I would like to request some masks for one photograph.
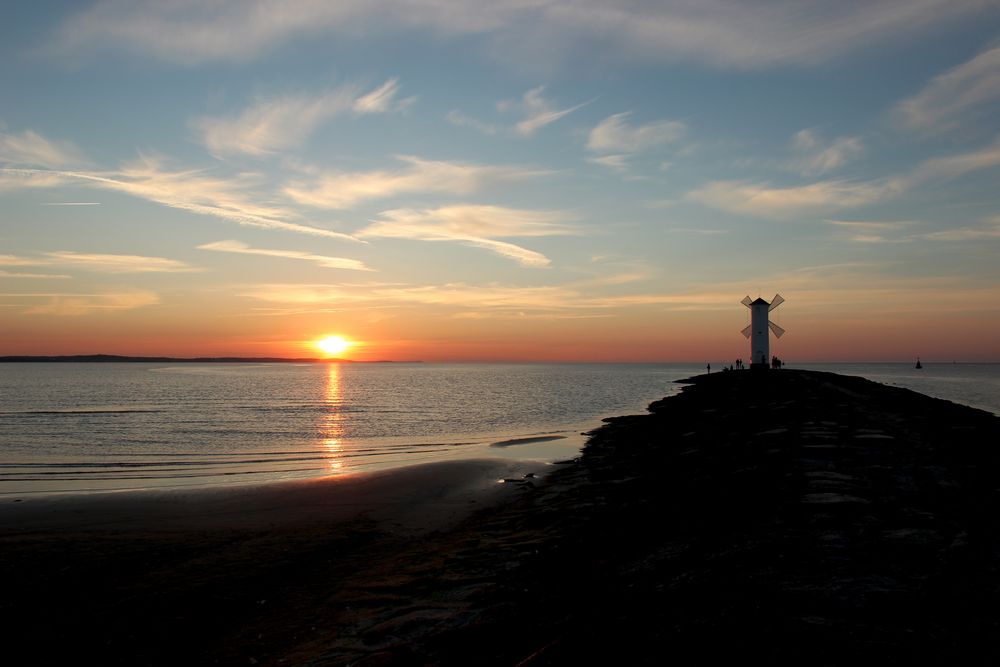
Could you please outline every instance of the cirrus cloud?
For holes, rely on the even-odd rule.
[[[0,255],[0,266],[57,266],[104,273],[168,273],[200,271],[200,269],[181,261],[160,257],[133,255],[98,253],[83,253],[72,251],[54,251],[45,253],[40,257],[22,257],[11,255]]]
[[[484,248],[526,266],[539,267],[549,266],[550,261],[545,255],[499,239],[511,237],[536,237],[571,234],[571,229],[565,225],[566,215],[559,212],[518,209],[494,206],[470,205],[455,205],[426,210],[400,209],[382,212],[382,219],[357,233],[362,237],[379,237],[402,238],[427,241],[451,241]]]
[[[322,172],[311,181],[300,180],[292,182],[284,188],[284,193],[298,203],[317,208],[347,209],[364,200],[387,198],[398,194],[435,192],[462,195],[477,191],[495,182],[514,181],[545,175],[550,172],[516,167],[506,167],[422,159],[414,156],[399,155],[395,158],[409,166],[394,171],[380,170],[361,172]]]
[[[85,163],[86,159],[78,148],[70,142],[57,142],[48,139],[28,129],[19,134],[0,133],[0,163],[58,168]]]
[[[524,136],[529,136],[535,133],[540,128],[552,123],[569,114],[589,104],[589,101],[564,109],[556,109],[552,103],[543,97],[545,86],[539,86],[526,92],[520,101],[516,102],[508,101],[501,103],[500,110],[519,109],[523,115],[523,119],[516,124],[515,128],[518,133]]]
[[[972,172],[1000,166],[1000,138],[983,147],[967,152],[927,159],[906,173],[877,181],[826,180],[798,186],[774,187],[767,183],[735,180],[711,182],[688,193],[686,198],[717,209],[739,214],[782,219],[868,205],[890,199],[917,187],[955,179]]]
[[[44,49],[66,57],[79,57],[81,52],[120,48],[187,65],[211,61],[246,61],[293,40],[330,35],[336,39],[414,31],[440,36],[480,35],[489,53],[507,62],[537,64],[536,53],[545,52],[549,62],[572,62],[571,58],[588,57],[643,62],[697,61],[720,67],[748,69],[786,65],[801,66],[825,62],[869,45],[877,45],[988,10],[990,5],[976,0],[872,0],[862,3],[831,3],[820,0],[776,0],[761,3],[732,0],[693,2],[686,0],[629,0],[611,4],[598,0],[495,0],[489,3],[472,3],[461,0],[385,0],[381,2],[296,0],[275,3],[264,0],[218,0],[211,2],[140,0],[104,0],[69,17],[52,36]]]
[[[996,104],[1000,99],[1000,46],[994,46],[962,64],[934,78],[922,91],[898,104],[895,111],[905,124],[914,129],[932,132],[939,132],[955,129],[969,119],[981,114],[995,113]]]
[[[200,245],[196,247],[202,250],[273,257],[307,261],[314,263],[323,268],[344,269],[362,271],[373,271],[359,260],[346,258],[326,256],[294,251],[273,249],[255,248],[241,242],[233,240],[225,240]]]
[[[849,207],[855,207],[876,202],[897,191],[897,186],[891,183],[883,185],[845,181],[824,181],[796,187],[772,187],[766,184],[743,181],[715,181],[688,193],[687,198],[711,207],[734,213],[764,217],[785,218]]]
[[[68,185],[79,185],[120,192],[168,207],[217,218],[243,225],[337,239],[357,241],[355,237],[344,233],[300,223],[301,214],[289,207],[261,201],[259,193],[263,178],[257,174],[214,175],[205,169],[168,170],[156,157],[142,156],[114,171],[100,171],[11,168],[0,168],[0,189],[49,188]]]
[[[661,145],[673,142],[683,136],[687,126],[678,121],[664,119],[637,126],[630,125],[627,121],[632,112],[623,112],[611,116],[602,121],[590,131],[586,147],[592,151],[604,153],[636,153]]]
[[[39,300],[43,302],[25,306],[22,311],[26,314],[65,316],[81,316],[112,311],[130,310],[160,303],[159,295],[149,290],[132,289],[123,291],[84,294],[66,293],[14,294],[4,294],[0,297],[20,299]]]
[[[861,139],[857,137],[841,137],[828,142],[823,140],[814,130],[804,129],[793,135],[792,146],[798,156],[792,161],[792,166],[801,173],[808,175],[823,174],[837,169],[864,153],[864,145]]]
[[[267,155],[299,145],[322,123],[341,113],[352,111],[357,114],[385,113],[399,106],[394,100],[399,87],[397,79],[390,79],[377,89],[359,96],[355,86],[348,85],[317,95],[291,95],[268,99],[262,98],[234,118],[217,118],[205,117],[194,120],[192,125],[201,132],[203,144],[213,155],[220,156],[235,154],[258,156]]]

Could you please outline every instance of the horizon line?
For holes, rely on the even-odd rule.
[[[221,356],[178,357],[167,355],[129,355],[97,353],[93,354],[49,355],[0,355],[0,363],[41,362],[78,362],[82,363],[127,362],[227,363],[363,363],[433,363],[454,364],[473,363],[518,364],[675,364],[698,365],[710,362],[683,360],[640,361],[634,360],[570,360],[494,359],[439,361],[428,362],[420,359],[391,359],[361,360],[338,357],[295,357],[219,355]],[[909,360],[872,360],[834,361],[807,360],[791,363],[792,367],[807,364],[894,364],[913,363]],[[1000,364],[1000,360],[947,360],[929,360],[921,356],[922,364]],[[722,363],[717,372],[721,372],[727,365]]]

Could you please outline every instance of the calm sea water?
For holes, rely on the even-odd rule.
[[[0,494],[208,485],[340,474],[454,458],[501,457],[552,461],[576,456],[585,439],[580,433],[599,425],[601,417],[642,411],[649,402],[680,389],[672,381],[700,371],[691,365],[257,364],[25,363],[0,365]]]
[[[672,381],[703,372],[703,366],[679,364],[503,364],[259,364],[25,363],[0,365],[0,495],[229,484],[341,474],[445,459],[499,457],[553,461],[575,456],[585,440],[580,432],[594,428],[604,416],[642,412],[649,402],[680,390]],[[1000,364],[927,364],[919,372],[907,364],[802,364],[797,366],[860,376],[1000,413]]]

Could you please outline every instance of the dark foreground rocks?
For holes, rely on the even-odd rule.
[[[509,480],[520,488],[520,499],[476,515],[454,530],[414,539],[394,536],[362,522],[337,528],[193,536],[103,536],[13,540],[5,544],[5,628],[17,630],[17,649],[51,636],[73,648],[35,654],[126,664],[468,665],[711,664],[732,660],[782,664],[997,664],[1000,660],[1000,419],[979,411],[852,377],[784,369],[776,372],[731,372],[698,377],[683,394],[651,404],[649,415],[614,418],[595,433],[583,456],[544,479]]]

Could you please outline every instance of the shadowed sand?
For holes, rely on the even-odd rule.
[[[0,531],[7,532],[37,533],[57,531],[235,530],[297,529],[304,526],[327,525],[364,519],[394,529],[421,532],[439,530],[459,521],[474,510],[502,500],[510,491],[504,488],[504,480],[519,481],[527,474],[534,476],[544,471],[544,464],[486,459],[432,463],[369,473],[265,484],[198,489],[112,492],[79,495],[8,497],[0,501]]]
[[[3,507],[3,607],[8,655],[29,654],[31,665],[94,661],[104,664],[446,665],[707,664],[751,660],[768,664],[997,664],[1000,624],[999,419],[986,413],[852,377],[786,370],[700,375],[682,394],[650,405],[650,415],[613,418],[596,431],[580,459],[543,477],[493,461],[418,468],[336,486],[320,483],[191,496],[164,506],[165,497],[78,507],[69,500],[33,507],[34,519]]]
[[[567,436],[557,435],[548,435],[546,436],[537,436],[517,438],[504,440],[491,443],[491,447],[505,447],[555,441],[565,439]]]

